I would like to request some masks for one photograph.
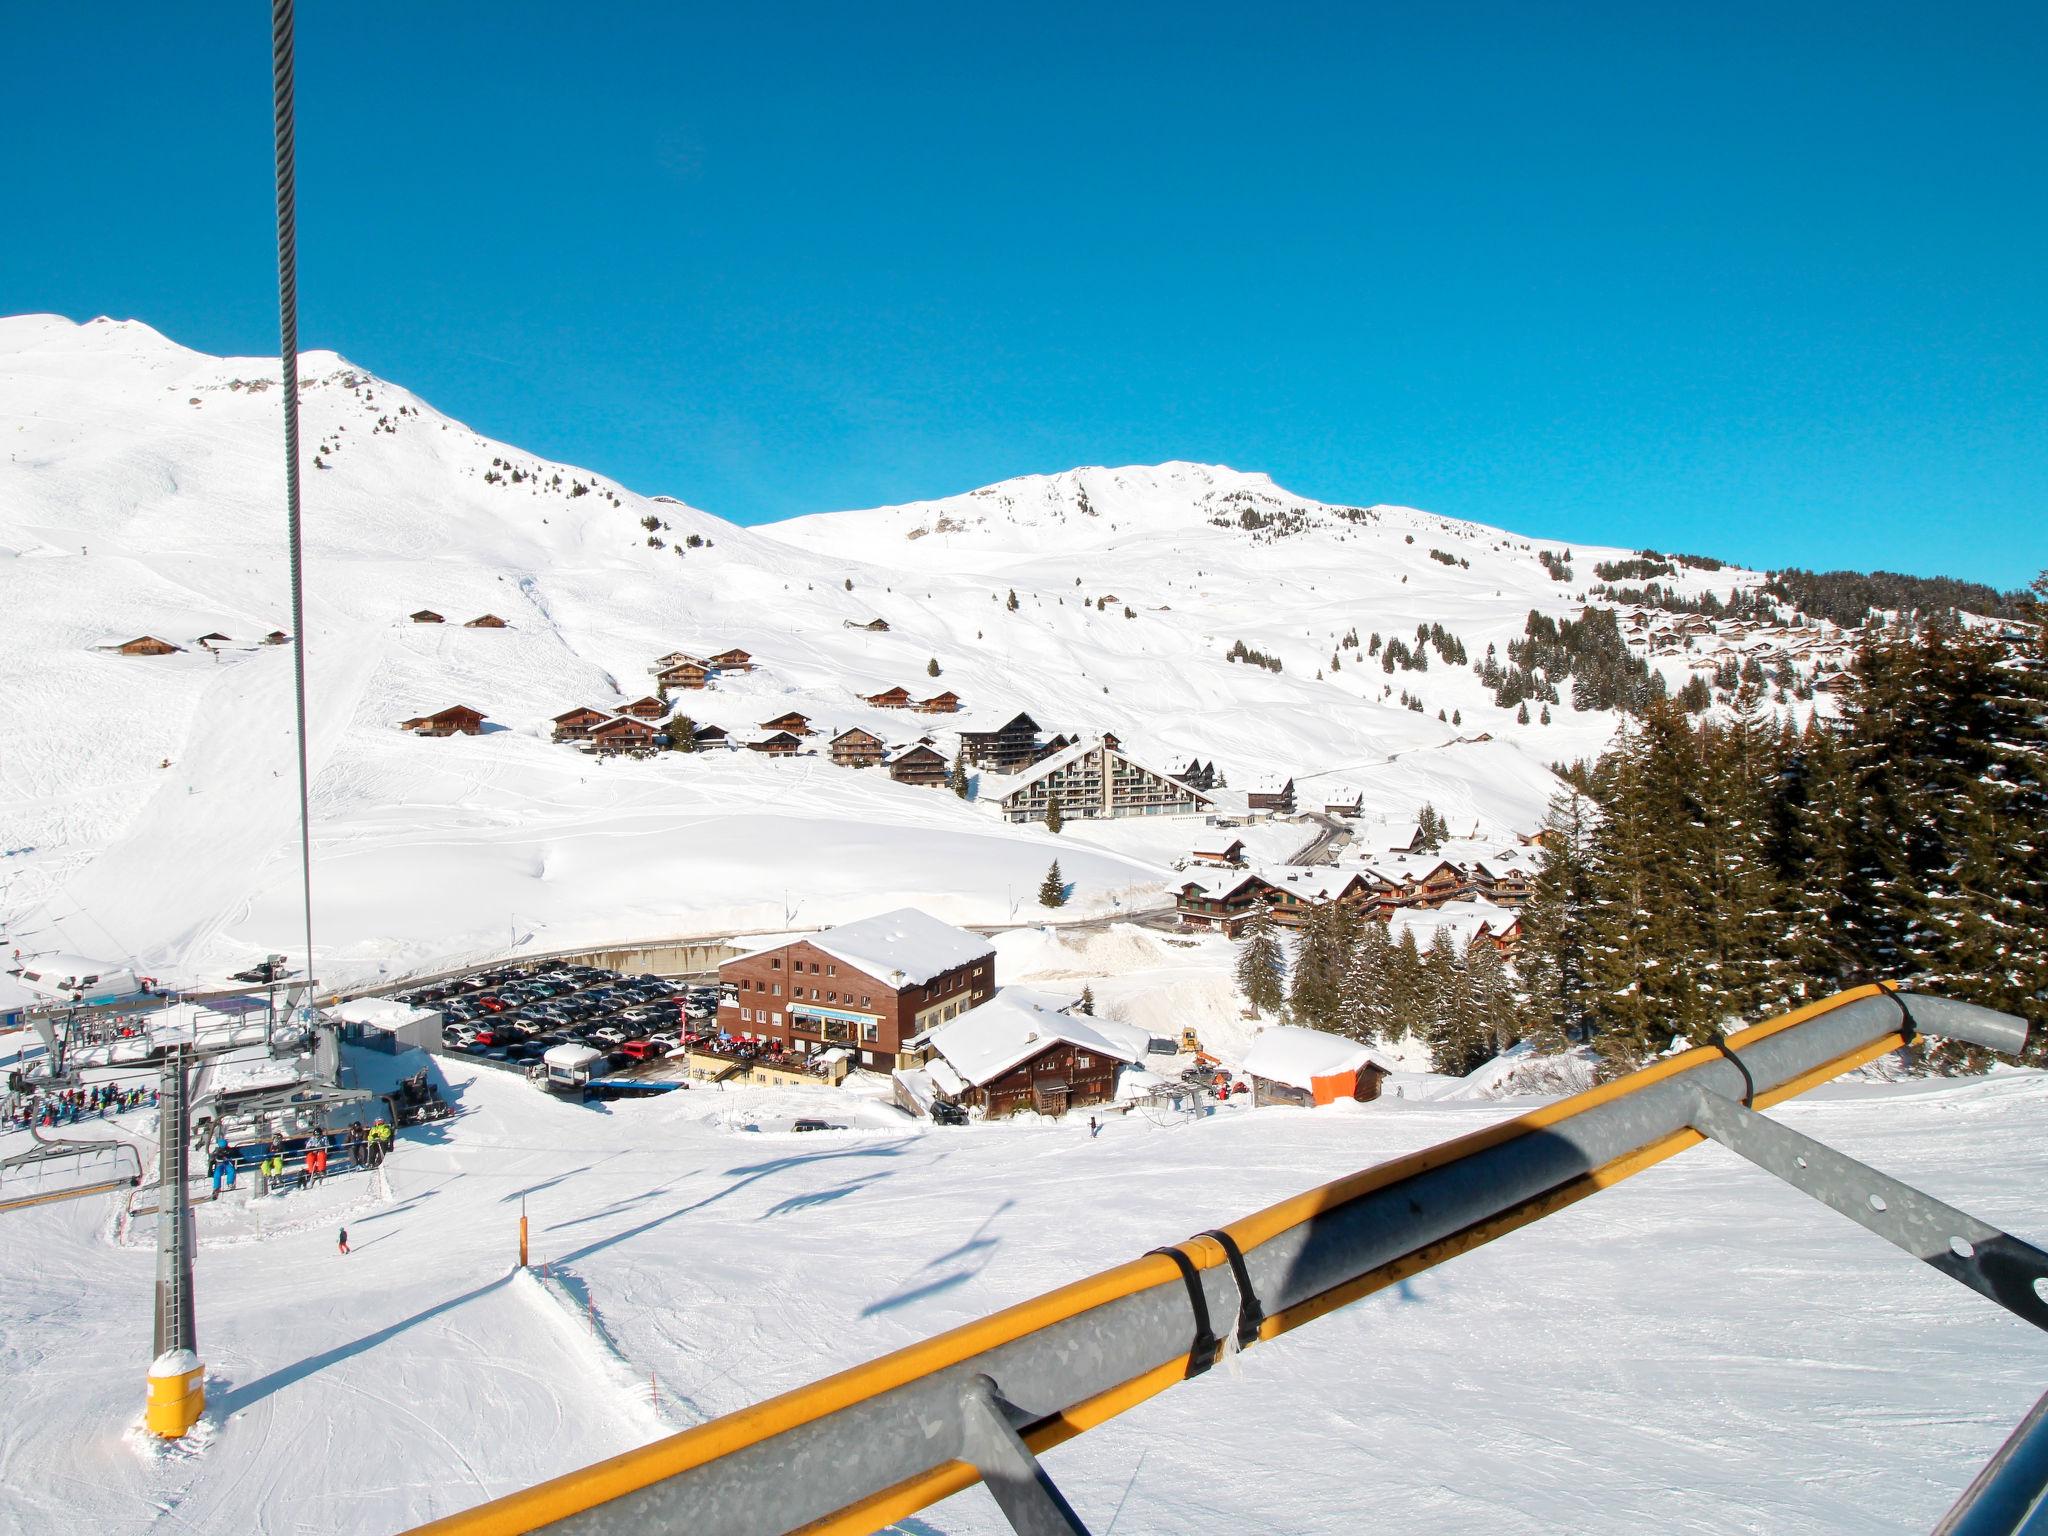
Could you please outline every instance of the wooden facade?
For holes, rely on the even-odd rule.
[[[947,714],[958,713],[962,703],[956,692],[947,691],[919,701],[912,707],[918,712],[928,714]]]
[[[119,654],[130,656],[157,656],[183,652],[183,648],[157,637],[144,635],[112,647]]]
[[[874,695],[864,696],[863,702],[872,707],[887,709],[907,709],[911,704],[911,695],[907,689],[897,685]]]
[[[1038,758],[1040,727],[1028,714],[1020,712],[999,728],[987,731],[961,731],[960,740],[966,762],[971,766],[1007,773],[1029,765]]]
[[[1068,1110],[1113,1101],[1119,1068],[1125,1065],[1119,1058],[1061,1040],[1052,1040],[1041,1052],[983,1085],[971,1087],[959,1097],[964,1104],[980,1104],[991,1120],[1027,1110],[1054,1117]]]
[[[785,732],[795,736],[807,736],[813,733],[808,717],[798,712],[792,711],[767,721],[761,722],[759,728],[770,732]]]
[[[456,705],[424,717],[415,717],[402,723],[401,728],[424,737],[447,737],[457,734],[480,735],[486,718],[483,714],[466,706]]]
[[[210,650],[219,645],[232,644],[231,638],[219,632],[211,632],[199,637],[195,643],[200,646]]]
[[[801,750],[802,744],[798,737],[787,731],[777,731],[761,740],[745,743],[748,750],[771,756],[795,756]]]
[[[944,787],[949,769],[946,759],[932,747],[919,744],[898,751],[885,760],[888,773],[893,780],[922,787]]]
[[[710,676],[710,669],[702,662],[686,659],[669,664],[655,674],[661,686],[672,689],[701,690],[707,686]]]
[[[410,621],[416,624],[440,624],[444,622],[443,616],[430,610],[419,610],[410,615]]]
[[[593,729],[610,717],[605,712],[589,707],[578,707],[552,718],[552,739],[558,743],[586,740]]]
[[[754,669],[754,664],[751,654],[742,649],[734,648],[716,654],[710,658],[712,665],[720,670],[746,672]]]
[[[619,706],[616,713],[645,721],[659,721],[667,715],[669,707],[665,701],[653,696],[646,696]]]
[[[863,768],[877,765],[882,761],[884,750],[882,739],[860,728],[852,728],[837,735],[830,741],[830,754],[832,762],[842,767]]]
[[[508,621],[496,615],[487,613],[467,622],[463,627],[482,629],[506,629],[510,627]]]
[[[731,748],[730,733],[723,728],[712,724],[701,724],[696,726],[693,732],[693,739],[698,750],[704,750],[712,748]]]
[[[993,949],[920,983],[900,986],[837,957],[810,940],[800,940],[723,963],[718,972],[723,995],[716,1020],[723,1033],[759,1035],[807,1055],[837,1046],[859,1051],[861,1064],[885,1070],[893,1067],[903,1042],[960,1014],[995,994]]]
[[[1251,810],[1293,815],[1296,810],[1295,782],[1290,778],[1276,785],[1264,785],[1249,792],[1247,796],[1248,805]]]
[[[663,737],[655,727],[642,720],[621,716],[607,721],[589,731],[586,738],[593,752],[601,756],[607,756],[656,751],[663,745]]]

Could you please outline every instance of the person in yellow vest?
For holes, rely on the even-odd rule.
[[[391,1148],[393,1137],[392,1127],[380,1117],[369,1130],[368,1137],[371,1168],[379,1167]]]
[[[281,1192],[280,1183],[284,1168],[284,1158],[281,1152],[273,1151],[261,1164],[259,1170],[264,1176],[267,1188],[272,1192]]]

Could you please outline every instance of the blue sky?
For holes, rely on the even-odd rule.
[[[1223,461],[1331,501],[1403,501],[1553,537],[1707,551],[1757,564],[1877,566],[2022,584],[2048,560],[2048,6],[2020,5],[1064,5],[303,5],[300,11],[303,344],[336,349],[491,434],[744,521],[947,494],[1018,473],[1175,458]],[[208,352],[274,351],[267,18],[249,6],[12,7],[0,117],[10,215],[0,236],[0,310],[133,316]]]

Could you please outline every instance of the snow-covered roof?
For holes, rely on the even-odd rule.
[[[984,1085],[1058,1041],[1130,1062],[1143,1059],[1143,1044],[1134,1051],[1125,1040],[1114,1038],[1093,1019],[1081,1019],[1045,1006],[1040,998],[1021,988],[1005,988],[989,1000],[923,1036],[938,1054],[926,1065],[939,1082],[938,1067],[947,1065],[967,1083]]]
[[[427,1023],[439,1024],[441,1017],[438,1011],[410,1006],[387,998],[365,997],[342,1003],[328,1010],[332,1016],[343,1021],[394,1033],[407,1027]]]
[[[1399,943],[1403,931],[1413,930],[1418,948],[1427,950],[1441,931],[1447,933],[1456,948],[1462,952],[1483,925],[1490,934],[1499,934],[1520,919],[1516,911],[1476,898],[1450,901],[1433,910],[1398,908],[1389,915],[1389,942]]]
[[[825,931],[809,940],[815,947],[868,974],[897,985],[920,985],[947,971],[993,954],[989,941],[908,906]]]
[[[544,1054],[542,1060],[546,1066],[569,1071],[583,1069],[604,1058],[605,1053],[585,1045],[573,1043],[564,1043],[549,1048]]]
[[[1245,1074],[1308,1090],[1313,1079],[1354,1071],[1368,1062],[1390,1072],[1392,1066],[1366,1045],[1342,1037],[1298,1026],[1278,1025],[1266,1027],[1255,1036],[1241,1066]]]
[[[1007,780],[1008,789],[1014,790],[1022,788],[1097,751],[1103,745],[1099,738],[1091,738],[1079,742],[1063,750],[1021,769]]]

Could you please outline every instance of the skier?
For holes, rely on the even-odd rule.
[[[221,1135],[210,1150],[209,1167],[212,1183],[212,1199],[217,1200],[224,1184],[231,1191],[235,1188],[236,1168],[234,1156],[224,1135]]]
[[[338,1246],[340,1256],[347,1256],[351,1250],[346,1229],[342,1228],[339,1233]]]
[[[1089,1119],[1089,1132],[1092,1139],[1098,1136],[1101,1128],[1100,1124],[1096,1116],[1091,1115]]]
[[[307,1145],[305,1167],[309,1176],[315,1183],[324,1181],[328,1152],[328,1142],[324,1133],[316,1132]]]

